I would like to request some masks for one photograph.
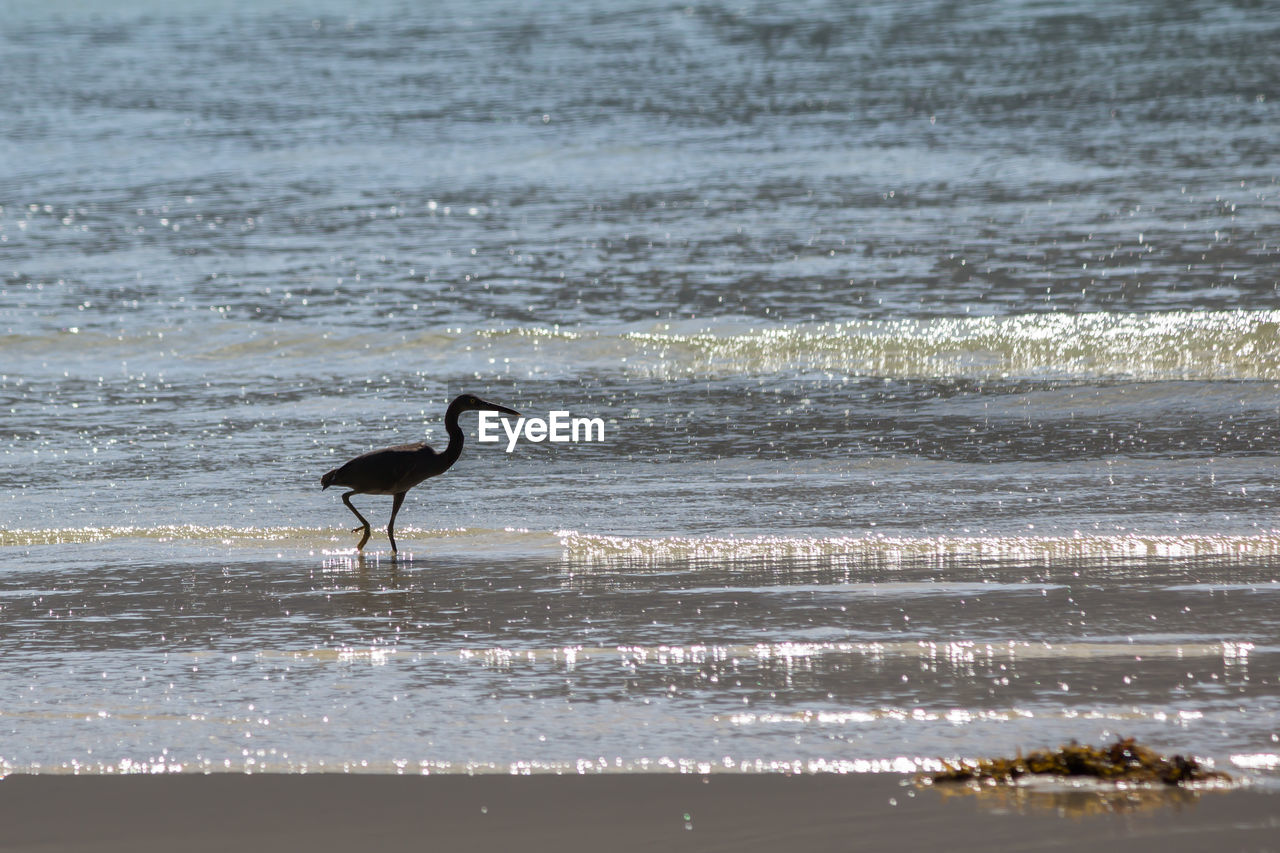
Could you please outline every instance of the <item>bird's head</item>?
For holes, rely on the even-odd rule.
[[[494,411],[504,414],[519,417],[519,412],[504,406],[489,402],[470,394],[464,394],[459,396],[451,403],[450,408],[458,413],[469,411]]]

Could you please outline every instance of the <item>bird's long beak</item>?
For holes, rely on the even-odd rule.
[[[481,401],[484,402],[485,408],[516,417],[520,417],[520,413],[512,409],[485,401]]]

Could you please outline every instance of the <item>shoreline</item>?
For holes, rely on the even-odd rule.
[[[1090,841],[1121,842],[1126,850],[1195,851],[1210,849],[1280,850],[1280,792],[1253,788],[1121,790],[1022,788],[974,792],[958,786],[916,787],[908,777],[891,774],[812,775],[670,774],[411,776],[344,774],[214,774],[120,776],[12,775],[0,780],[0,848],[9,851],[126,851],[262,849],[350,850],[429,846],[433,849],[556,851],[707,850],[777,850],[783,844],[806,850],[926,849],[1015,851],[1075,848]]]

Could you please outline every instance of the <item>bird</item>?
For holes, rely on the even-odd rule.
[[[324,474],[321,479],[322,490],[336,485],[351,489],[342,495],[342,500],[362,524],[351,532],[364,531],[356,550],[361,552],[371,536],[370,524],[351,502],[350,498],[357,494],[391,495],[394,499],[387,531],[393,556],[398,551],[394,535],[394,523],[408,490],[428,479],[443,473],[457,461],[463,448],[464,434],[458,423],[459,415],[469,411],[493,411],[517,417],[521,416],[515,410],[483,400],[471,394],[462,394],[451,401],[445,415],[445,426],[450,440],[443,453],[438,453],[424,442],[389,447],[365,453]]]

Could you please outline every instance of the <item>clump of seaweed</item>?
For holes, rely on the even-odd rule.
[[[1014,812],[1028,814],[1052,812],[1062,817],[1083,818],[1099,815],[1134,814],[1172,809],[1179,810],[1195,808],[1203,797],[1210,795],[1206,786],[1120,784],[1091,781],[1086,786],[1068,785],[1032,785],[1013,783],[977,783],[940,785],[935,788],[944,800],[967,797],[974,798],[976,808],[1001,813]]]
[[[944,761],[944,770],[929,776],[929,782],[1011,782],[1028,775],[1047,775],[1067,777],[1088,777],[1108,781],[1178,785],[1196,782],[1229,781],[1231,777],[1225,773],[1204,768],[1194,758],[1177,755],[1166,757],[1138,743],[1132,737],[1118,740],[1108,747],[1099,747],[1072,742],[1051,751],[1036,751],[1024,756],[1020,752],[1016,758],[981,759],[975,763],[952,764]]]

